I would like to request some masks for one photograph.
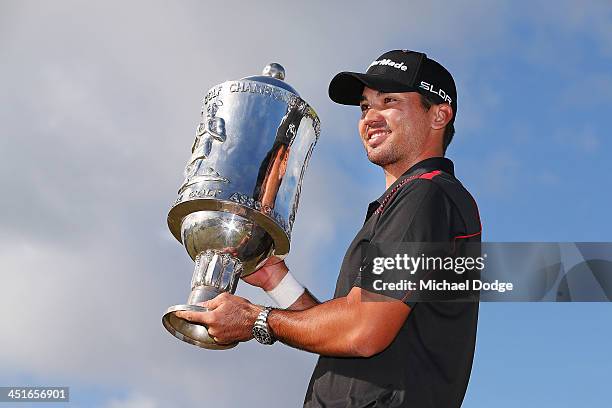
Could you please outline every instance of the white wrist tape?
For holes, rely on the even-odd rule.
[[[275,288],[270,291],[265,291],[282,309],[286,309],[290,306],[304,293],[305,289],[293,276],[289,271]]]

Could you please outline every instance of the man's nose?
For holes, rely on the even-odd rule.
[[[367,110],[363,119],[364,123],[367,127],[377,127],[385,124],[384,118],[380,112],[380,111],[372,107]]]

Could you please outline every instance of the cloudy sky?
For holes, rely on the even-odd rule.
[[[455,161],[457,174],[478,200],[487,241],[611,241],[610,125],[612,90],[612,6],[606,1],[452,2],[325,2],[169,1],[0,1],[0,184],[3,194],[0,203],[0,385],[70,385],[71,407],[140,408],[211,406],[299,407],[316,357],[278,344],[268,349],[252,342],[224,352],[204,351],[177,341],[165,332],[159,319],[167,306],[185,301],[193,264],[166,227],[166,214],[178,188],[199,117],[201,97],[214,84],[256,74],[271,60],[284,64],[288,80],[318,112],[323,130],[306,175],[288,263],[295,275],[321,299],[330,298],[344,250],[360,226],[367,204],[385,190],[381,171],[368,163],[356,136],[357,110],[333,104],[327,97],[328,81],[340,70],[364,70],[373,59],[388,49],[405,48],[424,51],[448,67],[458,83],[457,135],[447,155]],[[609,373],[612,366],[610,304],[512,304],[482,304],[476,358],[464,407],[601,407],[610,405]],[[237,292],[255,302],[269,302],[266,296],[242,283]]]

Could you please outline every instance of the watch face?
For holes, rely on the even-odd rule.
[[[253,327],[253,334],[256,340],[261,343],[264,344],[270,344],[271,342],[271,338],[269,334],[265,331],[265,329],[259,327],[255,327],[254,329]]]

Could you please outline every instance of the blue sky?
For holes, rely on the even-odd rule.
[[[250,342],[226,353],[203,351],[176,341],[161,328],[160,317],[165,307],[185,300],[193,265],[183,249],[171,236],[164,222],[192,142],[203,94],[217,83],[258,73],[268,62],[277,61],[287,68],[287,81],[317,110],[323,127],[306,176],[288,263],[295,275],[322,299],[330,298],[341,260],[364,215],[367,203],[385,191],[382,171],[367,162],[356,133],[358,110],[333,104],[327,97],[327,83],[339,70],[364,70],[375,57],[392,48],[422,50],[448,67],[458,84],[457,133],[447,155],[455,161],[457,175],[478,200],[486,241],[610,241],[612,192],[609,173],[612,66],[612,7],[606,2],[468,2],[324,2],[261,4],[246,2],[152,1],[85,3],[64,0],[52,2],[6,1],[0,5],[1,96],[0,181],[5,199],[0,202],[0,319],[4,322],[0,352],[0,385],[70,385],[73,407],[128,408],[186,407],[205,403],[219,407],[252,406],[290,407],[300,405],[316,357],[281,345],[266,349]],[[604,407],[610,405],[609,373],[612,366],[610,304],[506,304],[482,304],[474,368],[463,407]],[[255,302],[270,303],[265,296],[241,283],[237,292]]]

